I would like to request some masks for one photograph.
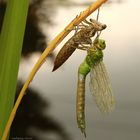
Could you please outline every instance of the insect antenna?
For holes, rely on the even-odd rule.
[[[96,20],[98,21],[99,20],[100,8],[98,8]],[[99,37],[101,33],[101,30],[100,33],[97,31],[97,37],[95,39],[99,38]]]
[[[96,19],[98,22],[100,12],[100,8],[98,8],[98,10]]]

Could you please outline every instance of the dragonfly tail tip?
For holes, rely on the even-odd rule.
[[[86,133],[85,129],[81,129],[81,131],[85,138],[86,138]]]

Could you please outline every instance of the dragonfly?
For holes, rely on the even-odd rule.
[[[86,57],[79,67],[78,72],[77,94],[76,112],[77,116],[77,122],[78,126],[81,130],[82,134],[83,132],[86,137],[85,127],[86,129],[85,116],[85,83],[86,77],[90,72],[90,90],[96,103],[96,104],[100,111],[105,113],[110,112],[114,109],[115,104],[115,100],[112,92],[112,88],[111,85],[107,71],[103,62],[103,51],[106,47],[106,45],[105,40],[97,38],[96,37],[92,45],[93,46],[87,48],[87,55]]]
[[[73,53],[76,49],[86,50],[84,49],[87,48],[87,45],[91,45],[92,44],[92,40],[91,39],[96,33],[97,32],[104,30],[106,27],[106,25],[99,22],[97,21],[99,20],[90,19],[89,21],[85,20],[79,25],[74,27],[77,27],[73,29],[75,30],[75,33],[64,45],[60,50],[55,59],[54,66],[52,71],[54,71],[60,67]]]

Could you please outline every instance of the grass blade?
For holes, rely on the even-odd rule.
[[[27,12],[28,10],[29,0],[8,0],[7,5],[6,11],[3,24],[2,29],[0,36],[0,139],[1,139],[5,126],[6,123],[10,113],[13,106],[14,99],[15,95],[15,91],[17,82],[17,78],[19,65],[21,53],[23,39],[26,22]]]

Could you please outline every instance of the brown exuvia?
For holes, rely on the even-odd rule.
[[[101,31],[106,28],[106,25],[99,22],[93,19],[89,19],[91,20],[89,21],[86,20],[79,25],[77,27],[76,32],[64,45],[60,50],[56,57],[54,64],[53,70],[51,71],[54,71],[60,67],[72,54],[76,49],[77,48],[79,49],[86,50],[86,49],[89,44],[89,47],[92,43],[91,37],[92,37],[97,33],[95,32]]]

